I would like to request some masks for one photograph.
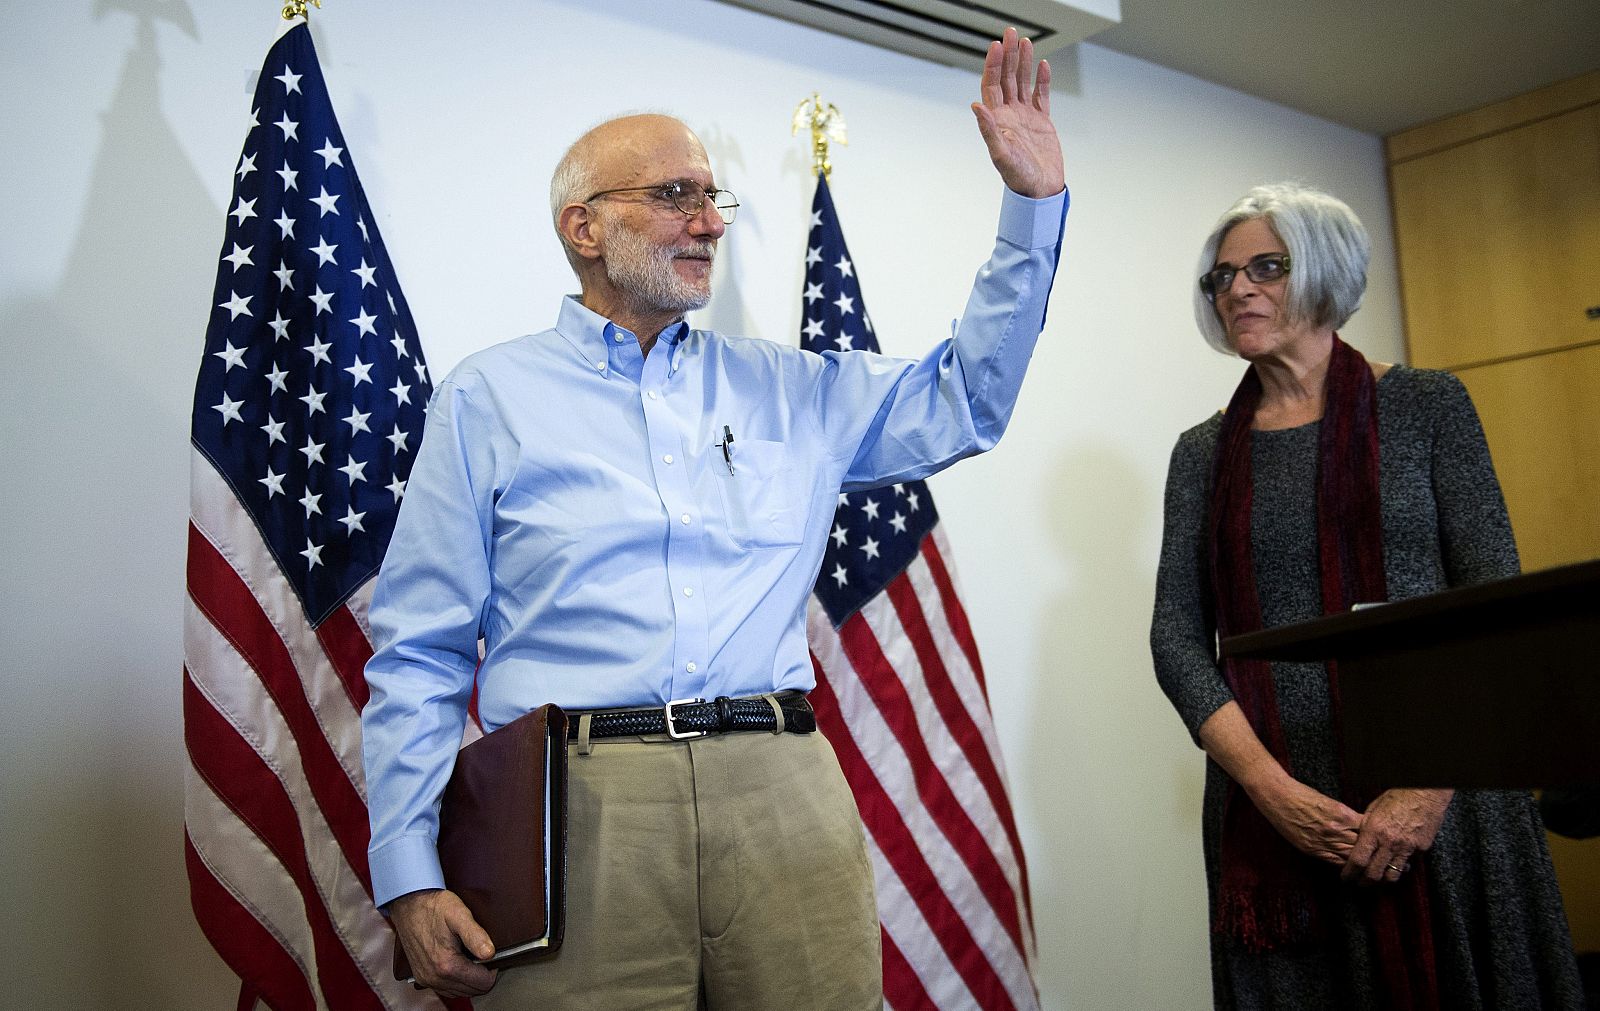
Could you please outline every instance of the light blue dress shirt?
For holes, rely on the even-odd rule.
[[[365,670],[372,695],[362,714],[374,895],[379,906],[413,890],[443,887],[436,850],[438,803],[461,740],[476,668],[481,722],[490,731],[549,701],[570,709],[645,705],[692,697],[740,696],[814,687],[804,617],[840,493],[922,478],[994,445],[1006,426],[1046,311],[1067,204],[1066,195],[1035,201],[1007,191],[994,253],[980,272],[954,335],[918,362],[855,351],[817,355],[789,346],[673,325],[643,357],[636,336],[566,298],[556,327],[469,356],[438,386],[370,610],[376,650]],[[724,458],[725,429],[735,437]]]

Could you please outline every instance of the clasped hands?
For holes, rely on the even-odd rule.
[[[1251,798],[1283,838],[1308,855],[1341,868],[1342,879],[1369,884],[1399,881],[1414,853],[1430,849],[1454,794],[1450,789],[1391,789],[1380,794],[1362,813],[1285,775],[1268,794]]]

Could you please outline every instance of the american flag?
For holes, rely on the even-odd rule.
[[[1039,1006],[1032,971],[1035,952],[1026,867],[1009,800],[980,659],[948,560],[949,548],[925,483],[917,482],[839,496],[835,521],[808,613],[808,638],[818,683],[811,697],[821,726],[837,753],[862,815],[875,874],[882,933],[885,1004],[900,1011],[931,1008],[1031,1009]],[[819,175],[808,240],[801,343],[807,350],[879,350],[825,179]]]
[[[392,933],[373,905],[367,863],[368,828],[358,715],[368,696],[362,669],[371,652],[366,617],[371,583],[382,559],[419,443],[431,387],[415,329],[332,109],[306,24],[292,28],[268,51],[232,193],[193,408],[183,699],[187,755],[185,841],[192,907],[204,934],[242,981],[239,1008],[440,1008],[440,1000],[391,978]]]

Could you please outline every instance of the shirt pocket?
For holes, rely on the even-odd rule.
[[[798,463],[780,442],[749,440],[737,440],[727,448],[731,461],[731,472],[722,445],[714,444],[709,448],[712,470],[717,479],[729,535],[740,546],[753,548],[795,546],[802,543],[806,522],[808,497]]]

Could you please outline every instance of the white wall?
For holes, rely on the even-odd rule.
[[[275,31],[274,4],[215,0],[80,0],[9,8],[4,42],[0,207],[0,652],[7,666],[0,704],[0,850],[8,975],[0,1006],[198,1008],[231,1007],[234,984],[190,920],[182,865],[180,676],[188,414],[231,176],[243,138],[248,86]],[[1345,196],[1374,231],[1375,258],[1368,304],[1348,333],[1369,355],[1394,360],[1402,345],[1379,140],[1086,44],[1059,55],[1054,103],[1075,199],[1047,330],[1006,442],[934,482],[986,664],[1034,886],[1043,999],[1050,1008],[1200,1007],[1210,1000],[1198,825],[1202,762],[1153,682],[1146,645],[1166,457],[1176,434],[1225,402],[1240,368],[1202,345],[1188,316],[1196,247],[1214,217],[1251,183],[1295,175]],[[805,140],[789,137],[791,110],[815,88],[846,113],[852,144],[834,152],[836,199],[885,349],[913,355],[944,334],[988,245],[999,193],[968,111],[977,75],[883,52],[713,2],[485,2],[451,5],[331,1],[314,28],[334,102],[437,374],[482,345],[547,325],[571,280],[545,224],[545,184],[559,150],[588,124],[618,111],[653,107],[683,114],[706,141],[719,177],[745,204],[718,267],[719,297],[700,322],[790,342],[797,332],[802,246],[811,188]]]

